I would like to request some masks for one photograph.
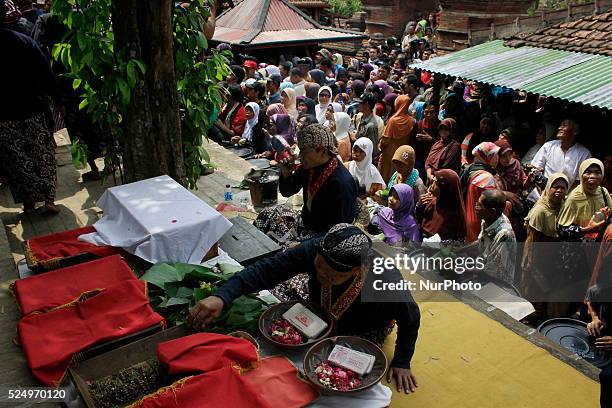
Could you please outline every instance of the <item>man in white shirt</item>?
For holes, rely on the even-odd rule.
[[[558,172],[562,172],[568,177],[571,187],[575,182],[579,181],[578,174],[580,164],[585,160],[592,156],[589,150],[576,141],[577,136],[580,130],[579,125],[574,121],[570,119],[565,119],[558,128],[557,139],[546,143],[541,147],[531,163],[532,166],[543,171],[545,176],[548,177],[552,174]]]

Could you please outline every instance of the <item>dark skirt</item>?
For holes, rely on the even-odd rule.
[[[32,203],[44,201],[53,201],[55,197],[57,179],[55,155],[55,142],[44,113],[24,120],[0,121],[0,160],[3,164],[3,170],[8,180],[15,203]]]

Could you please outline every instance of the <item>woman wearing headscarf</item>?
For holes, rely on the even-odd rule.
[[[298,113],[301,115],[311,115],[315,116],[315,109],[316,103],[314,100],[307,97],[299,97],[298,99],[297,97],[298,103]]]
[[[351,157],[351,145],[350,138],[348,132],[351,122],[349,115],[343,112],[338,112],[333,114],[334,119],[331,129],[334,133],[338,142],[338,154],[341,158],[343,163],[348,162]]]
[[[558,225],[557,229],[560,237],[564,242],[562,254],[563,277],[567,286],[571,285],[575,288],[571,295],[583,296],[588,286],[588,281],[592,274],[588,267],[588,259],[594,259],[597,254],[589,252],[590,246],[577,245],[580,242],[594,242],[600,239],[599,235],[608,215],[612,200],[608,191],[601,184],[604,174],[604,166],[600,160],[592,158],[584,161],[579,168],[580,185],[573,189],[568,196],[561,210],[557,221]],[[599,212],[598,217],[594,216]],[[568,313],[574,311],[570,309]],[[583,282],[584,286],[580,287]]]
[[[474,162],[462,171],[461,178],[461,182],[465,195],[467,230],[467,235],[466,242],[470,243],[476,241],[481,229],[481,224],[480,219],[476,216],[475,206],[484,190],[500,188],[495,178],[497,164],[499,157],[499,147],[493,143],[489,142],[483,142],[473,149]]]
[[[335,102],[331,102],[327,107],[326,116],[326,120],[323,125],[326,127],[330,127],[331,125],[330,124],[332,120],[333,122],[333,115],[334,113],[338,113],[343,111],[342,106],[341,104]]]
[[[282,103],[276,103],[269,105],[267,109],[266,110],[266,116],[269,118],[276,114],[288,114],[288,112]]]
[[[249,102],[245,107],[245,114],[247,119],[244,131],[241,136],[234,136],[231,141],[243,145],[252,145],[255,154],[260,154],[270,150],[270,140],[266,133],[263,131],[262,124],[259,117],[260,111],[260,106],[254,102]]]
[[[372,71],[374,70],[374,66],[368,63],[366,64],[364,64],[361,69],[361,73],[363,74],[364,80],[366,82],[370,80],[370,76]]]
[[[438,129],[441,121],[438,118],[438,113],[435,104],[431,103],[427,103],[424,107],[424,116],[422,120],[418,121],[418,128],[415,140],[410,142],[415,147],[416,157],[416,167],[423,178],[426,178],[425,167],[425,163],[432,147],[439,139]]]
[[[379,71],[378,69],[374,69],[370,72],[369,79],[370,84],[373,84],[380,79],[379,75]]]
[[[414,119],[407,114],[407,109],[410,104],[409,96],[401,95],[395,99],[395,112],[388,122],[384,129],[383,136],[379,141],[379,156],[378,169],[386,183],[388,182],[393,172],[393,157],[399,146],[408,144],[410,136],[414,127]]]
[[[296,95],[295,90],[291,88],[288,88],[281,91],[281,102],[287,111],[290,116],[296,121],[298,114],[296,104]]]
[[[512,223],[516,235],[523,238],[522,219],[526,211],[519,197],[527,180],[527,177],[524,172],[523,167],[519,160],[514,157],[514,152],[511,145],[505,140],[499,140],[494,143],[500,147],[499,156],[499,160],[497,168],[498,173],[496,177],[499,185],[506,195],[507,200],[512,204],[512,211],[510,219]]]
[[[382,92],[383,93],[383,97],[388,94],[392,92],[392,88],[389,85],[386,80],[379,79],[374,82],[374,84],[378,86]]]
[[[462,166],[471,164],[473,160],[472,151],[477,145],[483,142],[495,142],[497,138],[495,130],[495,122],[490,116],[484,116],[480,121],[479,128],[478,130],[467,135],[464,139],[461,145],[462,153],[461,162]]]
[[[405,184],[400,184],[395,186],[390,190],[389,197],[389,206],[381,208],[378,213],[378,223],[384,234],[386,243],[390,245],[400,244],[404,242],[422,242],[420,231],[414,216],[415,209],[414,192],[412,188]]]
[[[299,214],[283,206],[268,208],[261,212],[253,224],[265,233],[271,233],[283,242],[288,243],[324,233],[337,223],[352,223],[355,217],[355,203],[357,196],[357,188],[352,176],[337,158],[337,140],[333,133],[318,123],[304,127],[297,132],[300,163],[299,167],[287,162],[280,163],[279,191],[285,197],[290,197],[303,190],[304,206]]]
[[[383,99],[383,100],[385,107],[385,116],[384,118],[386,124],[392,116],[396,113],[395,104],[395,102],[398,96],[398,94],[394,93],[388,93]]]
[[[387,190],[398,184],[407,184],[414,189],[415,203],[419,201],[420,196],[428,192],[423,180],[419,177],[419,173],[415,168],[415,151],[410,145],[402,145],[394,152],[392,163],[395,171],[391,176],[387,185]]]
[[[331,102],[332,92],[331,88],[327,86],[322,86],[319,90],[317,97],[318,103],[315,107],[315,115],[317,119],[320,124],[323,124],[327,121],[326,116],[327,108]]]
[[[310,78],[311,78],[313,82],[317,83],[318,85],[322,86],[326,85],[326,81],[325,72],[319,69],[314,69],[310,71],[309,72]]]
[[[289,82],[281,82],[281,84],[279,90],[282,91],[286,89],[294,89],[295,87],[293,83]]]
[[[339,69],[343,68],[344,64],[342,55],[338,53],[334,53],[332,58],[333,58],[332,62],[335,64],[335,68],[336,76]]]
[[[291,116],[287,114],[274,114],[271,119],[271,123],[274,125],[275,131],[270,133],[274,135],[282,137],[286,141],[288,145],[292,145],[297,142],[296,137],[296,126],[295,122]]]
[[[460,168],[460,163],[461,151],[460,144],[454,138],[454,133],[456,124],[455,119],[447,118],[440,123],[438,131],[440,138],[432,147],[425,164],[428,180],[433,180],[433,172],[443,169],[450,169],[458,173]]]
[[[321,87],[319,84],[312,82],[307,82],[304,84],[305,92],[305,96],[311,99],[316,101],[318,98],[318,93]]]
[[[417,213],[421,222],[421,230],[424,236],[429,237],[438,234],[443,241],[449,240],[460,241],[465,240],[467,233],[467,227],[466,214],[459,176],[452,170],[444,169],[434,173],[435,179],[428,193],[423,195],[417,207]]]
[[[379,190],[384,188],[385,183],[378,170],[372,163],[373,147],[372,141],[369,138],[363,137],[356,140],[353,146],[352,154],[353,160],[345,164],[350,173],[357,181],[362,195],[373,196]]]
[[[555,262],[560,256],[557,245],[540,245],[540,243],[559,242],[557,230],[557,219],[569,187],[569,179],[562,173],[554,173],[549,177],[545,188],[540,198],[532,208],[525,219],[525,227],[527,231],[521,267],[522,273],[520,285],[521,289],[521,295],[531,302],[536,310],[529,319],[540,320],[555,317],[559,317],[555,311],[556,304],[543,302],[547,294],[554,288],[554,284],[558,277],[558,271]]]
[[[601,185],[604,175],[604,165],[599,159],[592,158],[584,161],[579,168],[580,185],[573,190],[568,196],[559,216],[558,222],[560,236],[567,238],[576,238],[585,237],[588,239],[594,239],[599,232],[599,228],[603,225],[601,222],[590,222],[594,215],[603,208],[612,208],[612,200],[608,191]]]

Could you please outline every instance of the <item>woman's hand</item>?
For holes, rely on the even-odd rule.
[[[602,321],[596,316],[594,316],[591,322],[587,324],[587,330],[590,336],[599,336],[601,335],[601,331],[604,327],[604,325]]]
[[[595,217],[593,214],[593,217],[592,217],[587,225],[581,228],[581,232],[584,234],[587,234],[598,231],[605,223],[606,221],[605,217],[604,220],[597,222],[595,221]]]
[[[433,199],[434,197],[432,193],[431,192],[427,192],[427,193],[421,195],[419,201],[419,205],[425,206],[429,204]]]
[[[240,140],[240,136],[234,136],[231,138],[231,142],[234,143],[234,144],[239,142]]]
[[[417,141],[422,142],[431,142],[433,139],[431,135],[424,133],[420,133],[422,134],[417,134],[416,137]]]
[[[392,379],[396,381],[397,387],[397,391],[400,392],[404,391],[407,394],[413,392],[415,392],[418,385],[416,378],[412,373],[410,369],[399,368],[395,367],[389,367],[387,374],[387,382],[391,383]]]

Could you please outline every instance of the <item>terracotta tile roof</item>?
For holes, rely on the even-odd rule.
[[[513,47],[526,46],[549,48],[567,51],[580,52],[612,56],[612,9],[603,13],[590,16],[573,21],[561,23],[551,27],[544,28],[534,32],[528,33],[519,33],[509,38],[505,45]]]

